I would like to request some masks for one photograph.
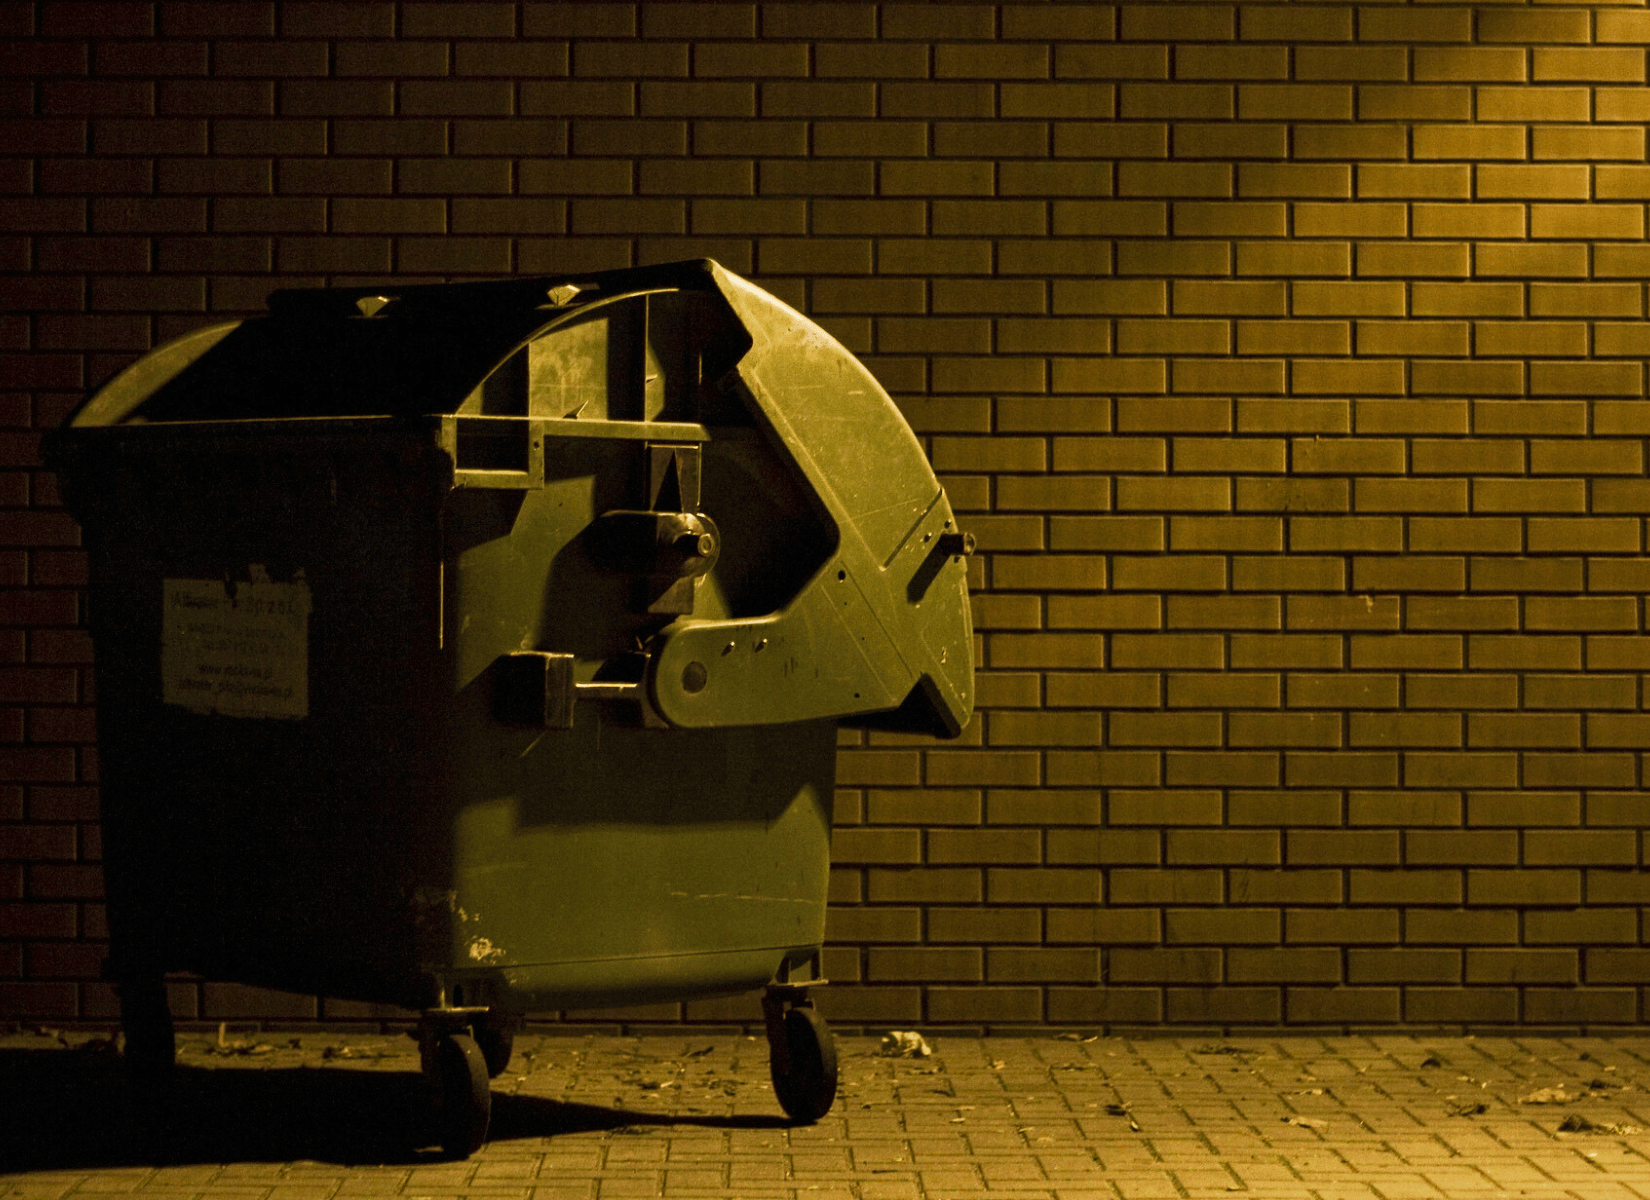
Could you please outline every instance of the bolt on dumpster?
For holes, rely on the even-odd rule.
[[[504,1070],[522,1013],[730,994],[762,987],[776,1095],[792,1120],[818,1120],[836,1096],[835,1045],[807,992],[820,978],[837,723],[956,736],[971,718],[973,653],[964,561],[972,549],[909,427],[871,375],[819,327],[717,263],[700,261],[567,279],[274,293],[266,316],[202,329],[153,351],[87,400],[48,446],[91,556],[89,615],[96,657],[111,950],[130,1067],[139,1079],[164,1080],[175,1054],[162,977],[169,971],[416,1009],[435,1132],[446,1152],[466,1156],[486,1139],[490,1077]]]

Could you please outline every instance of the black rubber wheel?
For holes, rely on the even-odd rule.
[[[459,1159],[467,1158],[485,1143],[490,1116],[491,1097],[485,1060],[474,1039],[467,1034],[452,1034],[441,1037],[436,1049],[437,1121],[440,1145],[447,1156]]]
[[[124,982],[117,986],[124,1039],[124,1058],[127,1072],[134,1082],[142,1084],[162,1083],[172,1077],[176,1058],[175,1034],[164,981],[156,979]]]
[[[512,1056],[515,1030],[513,1023],[508,1017],[489,1015],[473,1023],[474,1038],[484,1058],[487,1073],[490,1078],[497,1078],[507,1069]]]
[[[838,1083],[837,1057],[834,1037],[823,1018],[812,1007],[795,1007],[786,1012],[783,1022],[789,1061],[788,1069],[782,1071],[776,1058],[770,1062],[774,1091],[784,1112],[798,1124],[812,1124],[824,1116],[834,1104]]]

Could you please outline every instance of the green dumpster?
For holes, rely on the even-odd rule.
[[[807,992],[819,984],[837,724],[956,736],[971,717],[972,650],[964,561],[972,549],[907,424],[869,373],[819,327],[716,263],[700,261],[562,279],[274,293],[266,316],[202,329],[153,351],[87,400],[47,447],[89,551],[111,951],[131,1067],[164,1078],[175,1052],[162,978],[168,971],[416,1009],[442,1146],[467,1155],[486,1137],[489,1077],[503,1070],[522,1013],[683,999],[762,988],[777,1099],[795,1121],[817,1120],[835,1098],[835,1047]]]

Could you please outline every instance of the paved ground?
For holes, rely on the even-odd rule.
[[[204,1035],[184,1038],[178,1091],[166,1120],[131,1106],[114,1055],[84,1034],[0,1037],[0,1172],[0,1200],[48,1200],[122,1191],[144,1200],[327,1200],[379,1196],[408,1200],[598,1200],[644,1196],[793,1200],[960,1198],[984,1200],[1137,1200],[1234,1195],[1361,1200],[1650,1197],[1650,1037],[1586,1038],[1329,1037],[932,1039],[932,1058],[882,1058],[875,1038],[842,1039],[839,1104],[817,1127],[789,1129],[779,1117],[768,1081],[764,1041],[686,1032],[669,1037],[521,1037],[510,1071],[495,1083],[493,1141],[467,1163],[449,1163],[414,1143],[417,1056],[410,1038],[233,1033],[223,1054]],[[142,1140],[156,1123],[171,1127],[165,1144]]]

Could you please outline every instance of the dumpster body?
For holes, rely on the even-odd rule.
[[[777,1089],[792,1116],[821,1116],[835,1090],[829,1040],[805,990],[820,981],[837,722],[955,735],[970,718],[972,658],[964,560],[971,549],[905,421],[868,373],[816,325],[707,261],[560,280],[276,293],[268,316],[204,330],[154,351],[86,402],[48,447],[89,549],[113,979],[120,985],[130,1057],[165,1069],[172,1052],[160,978],[169,971],[419,1009],[444,1146],[468,1153],[486,1130],[486,1073],[503,1069],[513,1021],[524,1012],[681,999],[764,988]]]

